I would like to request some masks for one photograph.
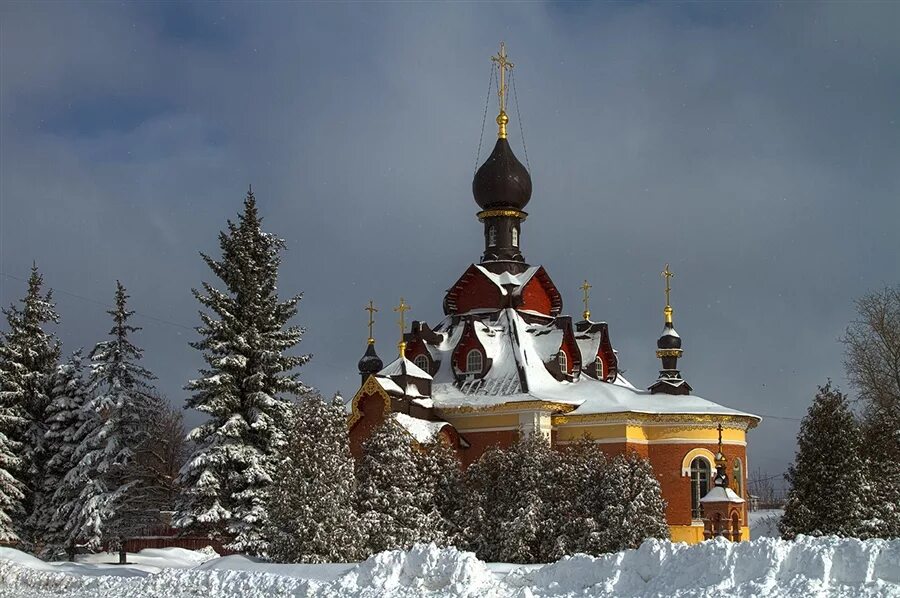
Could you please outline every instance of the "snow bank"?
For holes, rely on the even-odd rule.
[[[900,540],[890,541],[800,537],[795,543],[769,537],[735,544],[720,540],[692,546],[653,540],[645,542],[639,549],[597,557],[578,555],[548,565],[519,567],[502,564],[485,564],[470,553],[421,544],[408,551],[387,551],[356,565],[284,565],[260,563],[239,556],[216,559],[187,569],[169,568],[153,573],[127,566],[83,565],[110,569],[110,575],[84,574],[76,565],[44,562],[12,549],[0,549],[0,596],[45,598],[63,596],[74,598],[176,598],[194,596],[222,598],[254,598],[266,596],[338,598],[389,597],[504,598],[549,598],[659,596],[710,598],[726,595],[737,597],[900,597]],[[144,557],[191,561],[192,555],[144,555]]]

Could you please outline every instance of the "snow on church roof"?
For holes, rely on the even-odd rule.
[[[404,356],[405,357],[399,357],[378,372],[378,376],[383,376],[387,377],[404,375],[427,380],[432,380],[432,377]]]
[[[496,274],[488,270],[481,265],[475,264],[475,267],[479,270],[500,289],[503,295],[507,295],[510,291],[503,285],[513,285],[517,288],[521,287],[528,283],[540,267],[536,266],[530,267],[520,274],[512,274],[508,272],[504,272],[500,274]]]
[[[418,443],[426,444],[434,441],[438,433],[446,426],[450,426],[449,422],[441,421],[430,421],[412,417],[403,413],[395,413],[390,414]]]
[[[700,503],[719,502],[744,503],[744,499],[741,498],[730,488],[719,486],[715,486],[700,499]]]
[[[553,377],[543,364],[558,348],[562,338],[562,331],[551,326],[538,326],[526,323],[514,309],[504,309],[494,321],[474,321],[476,333],[493,365],[484,377],[471,379],[457,386],[450,359],[442,359],[439,371],[435,374],[432,395],[435,408],[486,407],[518,402],[535,400],[570,404],[576,407],[569,415],[579,415],[628,412],[652,414],[702,414],[757,417],[692,395],[670,396],[636,389],[623,378],[615,383],[602,382],[582,374],[576,382],[562,382]]]

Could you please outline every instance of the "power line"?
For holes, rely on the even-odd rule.
[[[116,307],[111,304],[75,293],[56,287],[50,287],[55,292],[98,305],[111,309]],[[195,328],[138,311],[134,311],[135,314],[149,320],[194,332]],[[1,271],[0,275],[17,281],[27,283],[27,280]]]

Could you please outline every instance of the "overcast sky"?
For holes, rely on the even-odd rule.
[[[644,388],[656,378],[655,341],[662,327],[662,266],[671,263],[676,327],[684,339],[683,373],[700,396],[765,417],[750,437],[750,468],[779,474],[793,456],[797,427],[802,416],[818,384],[831,377],[845,387],[839,336],[853,316],[853,298],[900,279],[900,4],[889,2],[666,4],[239,4],[6,2],[0,12],[0,304],[21,298],[33,259],[56,292],[65,351],[95,344],[111,327],[104,310],[118,277],[130,291],[147,363],[172,402],[180,405],[202,359],[188,344],[199,316],[190,289],[211,277],[197,252],[218,252],[216,233],[237,213],[248,184],[252,184],[268,229],[287,240],[280,291],[305,293],[297,321],[308,329],[300,349],[314,354],[302,377],[325,393],[353,394],[358,386],[356,363],[365,348],[367,300],[382,306],[375,332],[383,359],[394,355],[397,333],[391,308],[404,295],[415,319],[438,322],[444,292],[482,251],[482,234],[470,192],[490,70],[489,58],[503,38],[513,62],[534,191],[521,241],[527,261],[544,265],[564,296],[566,313],[580,314],[579,285],[585,277],[594,285],[592,313],[607,322],[629,380]],[[513,104],[510,140],[524,163],[523,138]],[[481,159],[494,141],[492,101]]]

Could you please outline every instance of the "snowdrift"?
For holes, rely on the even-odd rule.
[[[14,549],[0,549],[0,596],[39,598],[65,596],[73,598],[175,598],[201,595],[209,598],[306,597],[439,597],[552,598],[646,596],[715,597],[900,597],[900,540],[887,541],[800,537],[795,543],[769,537],[736,544],[721,540],[691,546],[649,539],[639,549],[597,557],[576,555],[548,565],[523,567],[481,562],[471,553],[421,544],[408,551],[387,551],[356,565],[283,565],[257,562],[239,556],[208,560],[210,555],[175,549],[134,554],[135,565],[120,566],[104,564],[96,559],[91,563],[46,563]]]

